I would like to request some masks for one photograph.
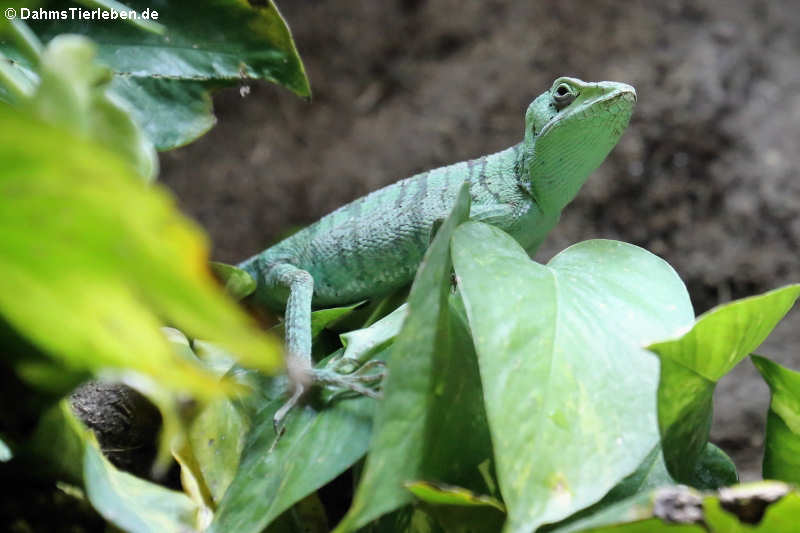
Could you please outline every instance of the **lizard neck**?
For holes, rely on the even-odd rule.
[[[513,172],[514,179],[518,187],[527,193],[535,203],[539,203],[537,199],[532,185],[528,162],[530,155],[525,140],[513,146],[510,150],[512,150],[514,155]]]

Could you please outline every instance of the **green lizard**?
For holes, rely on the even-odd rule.
[[[250,258],[238,265],[257,280],[254,302],[285,313],[285,331],[288,371],[294,393],[275,416],[275,429],[308,388],[315,383],[337,385],[366,393],[363,374],[329,369],[313,369],[311,358],[311,307],[340,305],[379,297],[411,282],[438,223],[448,215],[463,183],[468,183],[471,199],[470,218],[495,225],[513,236],[529,253],[533,253],[557,221],[563,208],[572,200],[591,172],[603,161],[625,131],[637,97],[634,88],[626,84],[611,82],[588,83],[574,78],[562,77],[531,103],[526,112],[523,142],[497,153],[424,172],[377,190],[340,208],[274,246]]]

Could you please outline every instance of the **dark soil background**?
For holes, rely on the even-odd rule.
[[[561,75],[624,81],[636,86],[639,98],[631,126],[611,156],[587,183],[537,257],[543,261],[573,242],[599,237],[625,240],[644,247],[670,261],[687,284],[698,314],[719,303],[800,281],[800,180],[797,176],[800,144],[800,10],[794,0],[748,1],[526,1],[402,0],[362,2],[309,0],[278,2],[293,31],[315,95],[309,104],[272,85],[254,85],[245,99],[236,90],[219,94],[215,101],[219,124],[201,141],[162,156],[162,181],[174,190],[185,210],[195,216],[212,235],[215,259],[232,262],[263,249],[291,228],[309,223],[353,198],[419,171],[496,151],[520,141],[526,105]],[[734,456],[745,480],[760,476],[760,448],[769,392],[747,360],[719,386],[713,440]],[[795,368],[800,368],[800,312],[792,313],[759,351]]]

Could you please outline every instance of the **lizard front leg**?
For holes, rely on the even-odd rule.
[[[287,372],[292,388],[290,399],[276,412],[273,420],[276,432],[291,409],[297,404],[312,383],[311,340],[311,306],[314,284],[313,277],[306,271],[286,263],[271,266],[265,277],[265,282],[270,286],[284,288],[289,290],[285,313],[285,343]]]
[[[282,424],[288,414],[298,403],[311,386],[318,384],[349,390],[369,396],[376,397],[377,393],[362,384],[379,381],[383,375],[367,376],[360,373],[343,375],[332,369],[314,369],[311,354],[312,347],[311,314],[314,280],[309,272],[287,263],[279,263],[270,267],[265,276],[266,285],[277,288],[289,290],[285,313],[285,341],[287,372],[291,386],[291,395],[284,405],[274,414],[273,422],[276,432],[280,435]]]

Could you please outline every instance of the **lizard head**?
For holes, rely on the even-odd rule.
[[[531,103],[526,114],[523,163],[528,183],[523,184],[537,202],[541,209],[548,211],[559,211],[572,200],[591,172],[597,168],[617,143],[628,124],[636,99],[636,93],[633,87],[627,84],[608,81],[589,83],[574,78],[562,77],[555,80],[550,90],[542,94]]]

